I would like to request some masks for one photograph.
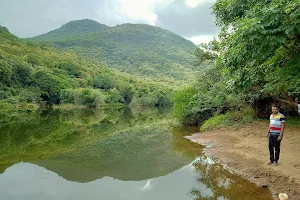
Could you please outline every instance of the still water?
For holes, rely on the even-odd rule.
[[[186,140],[183,136],[196,132],[198,128],[186,127],[177,128],[168,111],[153,109],[132,110],[128,109],[114,110],[59,110],[37,111],[12,111],[0,112],[0,200],[7,200],[101,200],[224,200],[272,200],[269,190],[259,188],[238,176],[232,175],[203,154],[203,147]]]

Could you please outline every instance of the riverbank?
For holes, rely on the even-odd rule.
[[[283,140],[281,144],[281,157],[279,161],[279,166],[268,166],[265,164],[269,161],[268,142],[267,135],[268,121],[254,121],[237,130],[233,128],[225,129],[221,129],[193,134],[192,136],[185,137],[192,141],[200,144],[206,146],[205,150],[207,154],[222,165],[231,172],[242,176],[261,187],[268,187],[274,195],[274,199],[278,199],[278,193],[284,192],[289,195],[289,200],[300,200],[300,140],[300,127],[292,127],[287,126]]]

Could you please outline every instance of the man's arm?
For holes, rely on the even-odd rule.
[[[267,135],[268,138],[270,133],[270,128],[268,128]]]
[[[282,140],[284,132],[285,126],[285,122],[281,122],[281,128],[280,135],[277,140],[280,141]]]

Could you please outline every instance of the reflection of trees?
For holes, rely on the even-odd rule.
[[[210,164],[206,161],[207,157],[203,155],[198,163],[196,162],[192,165],[195,167],[195,171],[200,175],[198,180],[200,183],[205,185],[213,191],[213,195],[208,197],[201,196],[201,191],[194,189],[191,190],[191,194],[195,196],[194,200],[218,200],[222,199],[227,200],[237,200],[241,199],[246,200],[254,200],[252,199],[261,200],[269,200],[273,199],[269,191],[261,188],[256,187],[255,185],[246,180],[241,177],[232,174],[226,170],[221,166],[217,164]]]
[[[174,128],[172,132],[172,143],[171,141],[174,150],[179,152],[188,157],[194,159],[202,155],[203,150],[203,146],[200,145],[196,143],[194,143],[187,139],[183,139],[184,136],[189,135],[192,133],[194,133],[197,131],[197,127],[183,127],[181,128]]]
[[[79,125],[86,125],[84,126],[91,125],[101,123],[101,121],[105,119],[107,117],[105,112],[101,109],[76,109],[74,110],[68,110],[56,111],[60,113],[59,114],[60,122],[65,123],[69,123]]]
[[[33,111],[12,111],[0,112],[0,172],[2,172],[8,167],[21,161],[33,161],[38,159],[42,159],[83,148],[100,140],[111,134],[120,133],[123,131],[128,131],[138,125],[153,123],[159,120],[154,116],[149,114],[143,114],[142,110],[138,111],[140,117],[134,118],[130,110],[110,109],[103,110],[99,109],[94,110],[90,109],[77,109],[73,110],[55,110]]]
[[[58,174],[68,180],[80,182],[87,182],[107,176],[122,180],[144,180],[155,177],[163,176],[181,168],[192,160],[173,151],[170,141],[170,126],[166,123],[162,122],[135,126],[118,134],[111,134],[95,143],[68,153],[64,153],[52,158],[35,162],[33,162],[48,169]]]

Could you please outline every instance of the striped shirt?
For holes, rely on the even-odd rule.
[[[282,123],[285,122],[285,116],[282,114],[278,112],[277,114],[271,114],[270,117],[270,134],[272,135],[277,134],[275,135],[279,135],[281,131]]]

